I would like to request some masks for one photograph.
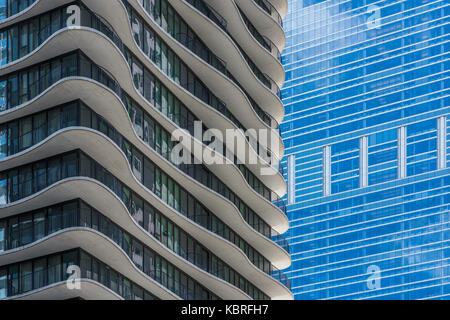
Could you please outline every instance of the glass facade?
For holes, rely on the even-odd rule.
[[[289,12],[284,22],[287,42],[282,61],[286,70],[286,82],[282,91],[287,116],[281,127],[286,148],[286,158],[283,162],[289,184],[288,211],[291,227],[288,240],[292,256],[292,266],[287,271],[296,299],[448,299],[450,295],[450,228],[449,193],[450,189],[449,120],[450,114],[449,83],[449,6],[447,1],[420,0],[392,1],[360,0],[289,0]]]

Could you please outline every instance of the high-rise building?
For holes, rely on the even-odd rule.
[[[295,299],[448,299],[450,295],[450,250],[449,211],[450,169],[449,30],[449,1],[421,0],[384,1],[366,0],[290,0],[288,14],[284,23],[287,42],[283,57],[287,78],[282,92],[286,111],[282,134],[286,149],[284,163],[288,180],[288,215],[291,226],[289,240],[293,265],[288,272]]]
[[[287,11],[287,0],[0,0],[0,299],[292,299],[288,280],[280,270],[288,267],[291,261],[286,243],[273,241],[272,236],[282,237],[289,225],[281,198],[287,187],[276,161],[284,152],[278,128],[285,114],[279,93],[285,76],[280,53],[286,41],[281,22]],[[252,129],[263,131],[272,138],[263,144],[263,134],[251,135]],[[234,132],[233,139],[225,140],[227,131]],[[246,157],[259,160],[246,162]],[[207,161],[206,154],[216,161]],[[243,149],[245,158],[238,157]]]

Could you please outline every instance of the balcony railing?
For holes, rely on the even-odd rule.
[[[280,26],[283,27],[283,20],[281,16],[274,6],[269,3],[268,1],[264,0],[252,0],[260,7],[277,21]]]
[[[226,19],[222,17],[219,13],[206,3],[202,0],[183,0],[190,4],[209,18],[214,22],[222,29],[226,32],[227,32],[227,23]]]
[[[275,279],[281,283],[290,290],[291,290],[291,282],[290,280],[285,273],[280,270],[276,269],[278,268],[273,267],[273,269],[271,272],[271,276]]]

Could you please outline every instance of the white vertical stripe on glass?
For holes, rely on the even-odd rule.
[[[368,186],[368,136],[364,136],[360,138],[360,187],[364,187]]]
[[[325,146],[323,149],[323,192],[324,196],[330,195],[331,193],[331,146]]]
[[[437,131],[438,139],[438,169],[445,169],[446,167],[446,159],[447,155],[446,148],[447,150],[446,143],[446,118],[447,117],[443,116],[437,119],[438,123],[437,122],[438,133]]]
[[[288,205],[296,203],[295,202],[295,155],[290,155],[289,154],[287,163],[288,169],[287,181],[288,185]]]
[[[398,137],[398,177],[401,179],[406,177],[406,126],[403,126],[398,129],[399,130]]]

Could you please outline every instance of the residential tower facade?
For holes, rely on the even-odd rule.
[[[0,7],[0,299],[181,299],[198,300],[235,299],[292,299],[288,280],[280,270],[291,265],[287,244],[276,244],[270,237],[283,234],[289,226],[282,199],[287,187],[276,163],[284,151],[278,129],[284,115],[279,89],[285,80],[280,53],[286,43],[281,22],[287,10],[287,1],[139,0],[2,0]],[[234,129],[236,144],[215,140],[216,149],[203,137],[213,128],[221,134]],[[250,129],[265,129],[278,143],[263,143],[244,134]],[[236,155],[240,149],[261,161],[250,163],[237,157],[227,158],[229,149]],[[205,161],[197,155],[199,151],[225,160],[223,164]],[[176,156],[195,161],[178,162]]]

